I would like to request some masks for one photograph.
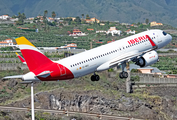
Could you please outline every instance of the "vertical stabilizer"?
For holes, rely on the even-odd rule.
[[[52,63],[52,61],[48,58],[41,52],[30,42],[24,37],[20,37],[16,39],[16,41],[18,45],[25,60],[30,71],[32,71],[38,68],[44,66],[42,65],[47,65],[48,63]]]

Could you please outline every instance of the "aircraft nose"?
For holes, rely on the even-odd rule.
[[[167,34],[167,37],[170,42],[172,40],[172,36],[169,34]]]

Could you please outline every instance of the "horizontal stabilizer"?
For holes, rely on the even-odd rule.
[[[2,79],[7,79],[18,78],[22,78],[24,76],[22,75],[17,75],[13,76],[7,76]]]
[[[49,71],[44,71],[42,72],[36,76],[38,77],[47,78],[49,76],[51,76],[49,75],[53,72]]]

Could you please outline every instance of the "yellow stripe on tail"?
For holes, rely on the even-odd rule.
[[[24,37],[20,37],[15,39],[18,45],[29,45],[35,47],[35,46]]]

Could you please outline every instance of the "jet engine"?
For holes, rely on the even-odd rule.
[[[139,58],[135,64],[139,65],[141,67],[145,67],[155,63],[158,61],[158,55],[156,51],[151,51],[145,54],[141,57]]]

